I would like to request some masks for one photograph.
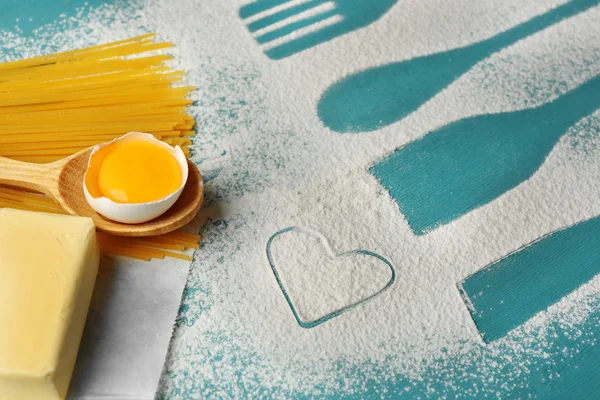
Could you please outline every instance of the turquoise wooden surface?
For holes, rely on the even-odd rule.
[[[539,312],[544,310],[596,276],[600,271],[600,216],[554,233],[516,253],[480,271],[463,281],[460,285],[474,320],[485,341],[489,342],[503,337],[512,329],[527,321]]]
[[[27,37],[32,35],[34,30],[44,25],[49,24],[61,18],[73,17],[82,6],[91,7],[114,2],[111,0],[2,0],[0,3],[0,30],[19,33]]]
[[[341,377],[353,377],[361,384],[357,387],[345,387],[342,378],[337,390],[320,396],[326,398],[438,398],[444,396],[448,398],[481,398],[483,393],[494,393],[501,398],[530,398],[591,399],[600,397],[600,380],[596,379],[600,364],[600,347],[596,344],[600,336],[600,299],[594,299],[590,305],[590,315],[571,326],[554,323],[542,334],[531,333],[530,340],[522,340],[525,333],[517,328],[492,344],[470,349],[466,354],[449,356],[432,362],[421,379],[413,380],[406,376],[386,373],[385,366],[339,362],[338,371]],[[245,370],[250,363],[261,364],[260,358],[243,356],[246,349],[237,347],[228,337],[212,333],[220,348],[200,364],[191,363],[185,372],[167,365],[165,380],[180,378],[187,382],[186,386],[163,387],[159,390],[158,399],[188,399],[212,389],[222,395],[237,393],[232,387],[241,388],[247,396],[283,396],[301,398],[315,397],[305,393],[289,391],[282,388],[265,388],[259,380],[242,379]],[[80,1],[25,1],[3,2],[0,6],[0,29],[11,32],[18,32],[14,25],[19,25],[23,35],[31,35],[37,27],[61,18],[60,14],[73,15]],[[208,312],[211,305],[211,283],[206,281],[206,287],[190,287],[186,289],[177,329],[183,329],[183,325],[193,325],[200,316],[186,313],[190,301],[204,301],[202,309]],[[239,380],[227,382],[201,380],[199,371],[204,368],[218,365],[231,362],[230,368],[238,370]],[[379,372],[383,379],[360,379]],[[240,356],[233,359],[223,357],[223,351]],[[92,7],[105,2],[88,0]],[[346,395],[351,390],[355,392],[353,396]],[[578,8],[573,7],[571,12],[577,12]],[[215,229],[211,224],[205,229]],[[9,50],[1,49],[4,55]],[[21,20],[15,24],[16,16]]]
[[[477,399],[486,398],[517,399],[595,399],[600,392],[600,382],[596,379],[600,354],[600,297],[594,296],[585,303],[589,313],[585,318],[564,323],[565,316],[553,319],[549,325],[539,329],[528,330],[518,327],[501,339],[487,345],[469,346],[462,352],[429,361],[417,380],[401,374],[390,374],[384,365],[372,363],[356,363],[340,360],[330,374],[339,374],[338,389],[327,391],[326,387],[314,388],[323,390],[321,395],[288,390],[281,387],[264,387],[256,377],[246,375],[247,369],[263,365],[263,360],[254,352],[239,346],[234,338],[223,332],[204,332],[213,344],[206,350],[210,356],[185,371],[167,367],[167,379],[181,382],[176,387],[159,391],[159,399],[178,399],[201,398],[203,394],[218,393],[222,396],[244,396],[249,398],[270,397],[307,399],[312,398],[335,399],[339,398],[360,399],[426,399],[449,398]],[[201,286],[189,287],[184,295],[182,318],[178,322],[181,329],[192,329],[211,313],[212,293],[216,286],[209,281],[204,281]],[[236,378],[226,382],[199,379],[193,368],[208,368],[215,371],[234,369]],[[234,229],[224,220],[217,220],[205,229],[213,231],[211,242],[230,237],[229,229]],[[186,313],[192,301],[202,303],[201,312],[197,314]],[[223,264],[207,264],[200,269],[219,268]],[[194,359],[194,354],[183,349],[181,354]],[[373,375],[380,375],[382,379],[373,379]],[[344,382],[355,382],[350,387]]]

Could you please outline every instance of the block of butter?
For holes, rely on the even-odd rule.
[[[90,218],[76,217],[0,208],[0,400],[32,400],[65,399],[74,366],[93,290],[99,263],[99,257],[94,224]]]

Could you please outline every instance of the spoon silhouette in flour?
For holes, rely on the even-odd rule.
[[[417,109],[465,73],[480,61],[520,40],[574,15],[582,12],[598,4],[600,0],[573,0],[483,41],[465,47],[364,70],[339,81],[326,90],[318,104],[318,114],[323,123],[332,130],[343,133],[352,133],[373,131],[384,127],[402,119]]]

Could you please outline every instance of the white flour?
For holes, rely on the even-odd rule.
[[[214,40],[195,42],[181,55],[196,54],[200,77],[209,77],[199,92],[203,108],[198,114],[202,128],[230,146],[231,163],[213,184],[218,203],[204,212],[212,218],[227,221],[207,228],[204,251],[198,254],[188,286],[199,290],[186,301],[186,317],[195,319],[193,326],[178,329],[167,368],[173,375],[164,381],[163,393],[201,397],[209,393],[228,395],[259,394],[267,386],[267,393],[326,393],[341,389],[358,390],[370,379],[386,380],[403,373],[418,379],[434,360],[478,355],[479,338],[455,286],[457,281],[548,232],[600,213],[596,137],[598,118],[573,129],[573,135],[590,136],[587,155],[573,149],[573,137],[564,137],[534,178],[494,202],[424,237],[414,237],[392,199],[365,169],[389,151],[448,122],[474,114],[512,110],[542,104],[600,72],[599,8],[571,19],[516,44],[480,64],[404,121],[370,134],[341,135],[325,130],[316,115],[316,103],[325,89],[345,74],[374,65],[465,44],[488,36],[551,6],[538,2],[521,9],[522,4],[505,2],[497,17],[480,24],[466,17],[460,24],[478,24],[464,29],[445,25],[443,33],[406,16],[407,27],[396,24],[399,15],[419,15],[423,8],[435,9],[443,4],[404,2],[373,26],[276,63],[265,59],[229,5],[203,7],[207,15],[178,12],[167,22],[160,7],[153,22],[163,29],[175,21],[192,21],[217,14],[216,23],[203,25],[200,37],[209,36]],[[397,268],[398,279],[393,289],[354,310],[310,330],[299,328],[272,274],[265,256],[265,245],[270,236],[286,226],[307,226],[322,233],[330,242],[335,253],[364,248],[388,257]],[[511,349],[513,358],[546,357],[542,328],[554,314],[539,318],[483,352],[488,360]],[[598,292],[598,281],[560,305],[585,310],[574,304]],[[323,265],[306,263],[302,282],[323,280]],[[508,382],[528,370],[524,360],[505,371]],[[306,250],[288,245],[289,267]],[[444,14],[446,24],[467,7],[465,3]],[[334,309],[328,301],[311,298],[319,310]],[[494,360],[487,369],[490,379],[503,367]],[[417,41],[392,41],[389,37],[406,37],[409,27]],[[340,365],[358,365],[359,374],[344,373]],[[446,31],[475,32],[472,38],[454,37]],[[194,382],[181,372],[193,370]],[[224,105],[234,116],[218,112]],[[151,6],[145,14],[151,20]]]
[[[106,6],[83,18],[86,26],[55,35],[56,48],[70,48],[121,38],[151,30],[176,43],[176,65],[189,71],[188,82],[198,86],[193,111],[199,125],[195,159],[217,164],[221,172],[207,187],[207,205],[202,214],[213,222],[206,225],[203,249],[197,251],[159,394],[166,398],[202,398],[209,394],[223,396],[351,393],[367,389],[370,379],[397,384],[401,375],[409,376],[405,391],[422,384],[428,392],[453,389],[455,383],[469,377],[467,370],[453,369],[442,389],[430,377],[450,362],[460,365],[479,364],[480,387],[463,395],[495,394],[499,387],[507,391],[524,384],[530,361],[547,358],[553,323],[572,335],[581,335],[582,347],[587,339],[577,328],[598,305],[600,279],[596,279],[492,345],[483,346],[455,284],[494,261],[549,232],[600,214],[599,112],[581,121],[560,141],[538,172],[528,181],[481,208],[422,237],[416,237],[384,188],[366,170],[392,150],[445,124],[471,115],[512,110],[543,104],[600,72],[600,6],[562,22],[497,53],[480,63],[406,119],[375,132],[345,136],[326,129],[316,115],[316,104],[326,88],[347,74],[370,67],[461,46],[484,39],[564,2],[559,1],[446,2],[442,0],[401,1],[381,19],[368,27],[280,61],[272,61],[264,55],[236,13],[244,1],[197,2],[192,0],[146,1],[140,10]],[[299,327],[274,277],[265,253],[269,237],[288,226],[306,226],[328,238],[333,254],[362,249],[382,255],[394,265],[398,276],[394,286],[375,298],[310,330]],[[317,247],[282,239],[274,259],[289,270],[285,281],[304,318],[313,319],[363,297],[390,278],[385,267],[371,277],[374,283],[356,296],[334,291],[308,296],[307,288],[336,286],[330,282],[339,277],[339,287],[356,287],[356,274],[325,274]],[[41,52],[36,42],[2,38],[0,43],[11,42]],[[101,21],[108,15],[114,20],[108,28]]]

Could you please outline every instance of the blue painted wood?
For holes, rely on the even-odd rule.
[[[590,307],[592,311],[587,319],[567,328],[552,323],[543,339],[533,334],[525,339],[510,334],[504,348],[493,347],[504,342],[469,350],[465,355],[452,355],[430,363],[426,370],[418,379],[393,373],[396,363],[357,363],[352,359],[338,361],[329,373],[339,375],[339,386],[333,388],[317,385],[308,393],[292,389],[285,385],[264,385],[256,371],[262,364],[261,354],[237,337],[228,336],[231,331],[216,328],[209,330],[201,328],[202,318],[212,318],[221,298],[215,294],[210,270],[223,267],[222,258],[217,261],[205,260],[197,266],[202,284],[198,286],[191,282],[186,289],[180,317],[180,330],[198,329],[202,335],[212,338],[214,346],[208,346],[206,357],[199,357],[199,348],[178,340],[173,343],[171,353],[189,357],[177,362],[171,358],[166,367],[157,399],[191,399],[215,396],[257,398],[345,398],[436,399],[443,398],[566,399],[600,399],[600,381],[598,377],[600,353],[600,298]],[[25,29],[28,36],[34,28],[55,20],[64,12],[68,14],[84,0],[0,0],[0,29],[13,30],[17,16],[22,22],[33,16],[32,26]],[[212,229],[207,241],[230,240],[231,233],[222,236]],[[187,311],[186,304],[202,302],[202,311]],[[410,357],[411,350],[398,349],[397,357]],[[206,368],[215,371],[214,379],[206,379]],[[39,4],[48,5],[44,12],[32,8]],[[233,378],[223,380],[220,371]],[[226,226],[228,221],[214,221]],[[565,353],[577,355],[566,357]],[[316,382],[321,377],[314,375]],[[228,229],[235,229],[235,223]],[[53,44],[47,43],[49,50]],[[13,9],[19,12],[10,14]]]
[[[290,40],[266,51],[266,55],[273,59],[282,59],[371,24],[383,16],[399,0],[310,0],[269,15],[252,22],[247,27],[252,32],[270,26],[287,18],[292,17],[326,3],[334,2],[334,9],[325,11],[307,17],[295,22],[256,37],[258,44],[265,44],[307,27],[312,26],[330,17],[337,16],[341,17],[340,21],[307,34]],[[258,0],[241,8],[239,14],[242,19],[246,19],[289,1],[287,0]]]
[[[183,369],[167,365],[166,375],[178,384],[162,387],[156,399],[190,399],[210,396],[218,393],[230,398],[357,399],[496,399],[555,399],[560,400],[600,398],[600,382],[598,378],[600,345],[600,298],[590,304],[591,312],[587,318],[569,326],[554,322],[548,325],[542,338],[534,333],[526,339],[517,335],[494,345],[468,346],[470,350],[431,361],[418,378],[392,373],[389,369],[395,367],[379,362],[356,362],[352,360],[339,360],[328,373],[339,376],[339,386],[332,388],[317,385],[308,393],[298,390],[289,389],[284,385],[262,385],[260,379],[251,373],[263,360],[253,350],[242,347],[224,332],[207,331],[205,335],[213,339],[214,345],[209,348],[210,356]],[[214,379],[208,381],[203,373],[207,367],[214,370],[235,368],[237,372],[233,380]],[[403,357],[406,353],[398,348],[398,356]],[[206,295],[207,307],[212,303]],[[190,357],[197,359],[197,355],[191,353]]]
[[[600,371],[600,344],[597,342],[600,337],[599,321],[596,321],[595,334],[595,340],[587,343],[580,347],[576,357],[558,368],[559,370],[555,379],[548,382],[549,389],[547,398],[554,400],[596,399],[600,398],[600,379],[598,379]],[[593,321],[593,318],[588,324]]]
[[[600,107],[600,75],[553,101],[536,108],[504,113],[475,116],[449,124],[399,149],[370,169],[397,202],[415,233],[421,235],[453,220],[493,200],[531,177],[540,166],[563,134],[580,119]]]
[[[386,65],[362,71],[338,81],[325,92],[318,105],[318,115],[326,126],[337,132],[348,133],[374,131],[400,120],[417,109],[471,68],[478,62],[524,38],[564,19],[573,16],[598,4],[599,0],[573,0],[568,3],[551,10],[515,27],[486,40],[462,48]]]
[[[501,338],[514,328],[525,322],[539,312],[546,309],[600,273],[600,216],[556,232],[478,272],[463,281],[459,286],[475,322],[484,340],[488,342]]]
[[[111,2],[114,0],[0,0],[0,31],[5,30],[11,32],[17,31],[21,34],[27,36],[31,36],[34,30],[42,26],[53,22],[59,19],[61,15],[68,17],[75,15],[78,9],[85,6],[92,7]]]

